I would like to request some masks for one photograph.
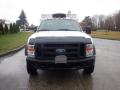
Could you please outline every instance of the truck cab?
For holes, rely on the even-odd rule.
[[[77,20],[76,20],[69,18],[67,20],[66,15],[67,14],[53,14],[51,19],[43,19],[40,24],[36,32],[29,37],[27,43],[25,50],[26,60],[27,68],[27,72],[31,75],[35,74],[37,73],[37,69],[45,69],[49,70],[58,69],[56,70],[65,69],[84,69],[84,73],[89,74],[90,74],[94,71],[95,59],[95,47],[92,39],[91,36],[83,32]]]

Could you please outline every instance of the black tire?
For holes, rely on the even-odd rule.
[[[30,64],[32,63],[28,61],[26,62],[27,64],[27,70],[28,74],[33,75],[37,75],[37,69],[32,66],[34,65]]]
[[[93,74],[94,70],[94,66],[90,66],[92,67],[88,67],[84,68],[84,74],[91,75],[92,72]]]

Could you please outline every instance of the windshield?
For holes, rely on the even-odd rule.
[[[38,27],[38,31],[52,31],[50,30],[57,31],[63,31],[61,30],[66,31],[64,30],[69,31],[74,31],[72,30],[77,31],[82,31],[80,27],[79,23],[74,20],[66,19],[51,19],[47,20],[43,20],[41,23],[39,29]]]

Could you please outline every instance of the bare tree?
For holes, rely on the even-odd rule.
[[[105,29],[105,22],[106,16],[103,15],[99,15],[99,22],[98,22],[100,30],[101,29]]]
[[[99,23],[99,19],[98,15],[94,15],[91,19],[93,27],[94,28],[98,29],[99,26],[98,21]]]
[[[120,31],[120,10],[118,13],[111,15],[106,16],[104,15],[95,15],[91,18],[92,24],[93,29],[105,30],[104,29],[107,31],[113,30],[116,31],[114,30],[119,31]]]
[[[115,26],[116,30],[120,31],[120,10],[115,16]]]
[[[92,22],[94,27],[98,29],[104,29],[105,28],[104,24],[105,26],[105,20],[106,16],[102,15],[94,15],[92,18]]]
[[[110,16],[106,18],[105,21],[105,29],[109,31],[112,30],[114,30],[115,24],[114,26],[114,21],[112,16]]]

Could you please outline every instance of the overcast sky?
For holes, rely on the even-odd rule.
[[[27,18],[28,22],[31,24],[39,25],[41,14],[52,13],[67,13],[68,11],[72,11],[71,12],[78,15],[80,22],[86,16],[92,16],[96,14],[101,14],[108,15],[117,12],[119,9],[120,11],[120,0],[0,0],[0,19],[6,19],[11,21],[15,21],[17,20],[20,13],[22,9],[25,11]]]

